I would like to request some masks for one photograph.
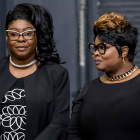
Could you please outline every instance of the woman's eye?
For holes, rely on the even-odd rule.
[[[18,36],[16,35],[18,34],[14,33],[9,34],[14,37],[14,36]]]
[[[100,46],[98,47],[102,50],[104,50],[104,46]]]
[[[106,45],[106,49],[109,49],[111,47],[107,46]]]
[[[24,34],[27,36],[30,36],[31,34],[32,33],[28,32]]]
[[[24,35],[25,36],[33,36],[34,34],[34,32],[32,31],[27,31],[29,32],[25,32]]]

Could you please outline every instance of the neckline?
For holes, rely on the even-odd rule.
[[[123,84],[129,82],[133,80],[139,76],[140,76],[140,73],[138,74],[134,77],[126,81],[118,83],[105,83],[100,80],[100,77],[98,77],[98,81],[102,84],[107,85],[114,85]]]
[[[35,64],[37,60],[35,59],[29,63],[24,65],[19,65],[14,63],[11,58],[11,54],[9,57],[9,61],[14,67],[21,68],[25,68],[30,66],[34,64],[34,62]]]
[[[25,78],[33,75],[37,72],[38,69],[35,69],[37,70],[32,73],[26,76],[18,78],[13,75],[10,71],[9,64],[10,62],[8,58],[8,61],[7,66],[9,74],[14,78],[17,79]]]

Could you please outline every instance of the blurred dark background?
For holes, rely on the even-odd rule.
[[[87,42],[93,42],[93,25],[96,20],[103,14],[109,12],[118,12],[125,15],[131,22],[133,26],[137,27],[140,33],[140,0],[58,0],[4,0],[0,0],[0,58],[6,55],[5,27],[5,19],[7,12],[13,8],[16,5],[20,3],[31,3],[40,5],[45,7],[52,14],[54,25],[54,36],[58,52],[60,54],[61,60],[67,63],[62,65],[68,69],[69,73],[70,81],[71,97],[71,101],[78,95],[80,90],[87,81],[94,79],[98,77],[104,73],[97,71],[91,56],[88,51]],[[136,50],[137,54],[133,62],[140,67],[140,43],[139,41]],[[140,41],[140,36],[139,39]]]

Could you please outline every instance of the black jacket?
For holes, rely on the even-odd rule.
[[[50,65],[44,65],[38,69],[32,74],[23,78],[24,80],[24,85],[26,97],[27,113],[26,125],[25,140],[65,140],[66,138],[66,133],[69,117],[69,82],[68,73],[66,69],[61,66],[57,64],[54,64]],[[12,86],[17,80],[9,71],[9,60],[6,58],[0,60],[0,103],[4,97],[6,93]]]

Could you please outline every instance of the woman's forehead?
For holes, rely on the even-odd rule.
[[[34,27],[31,23],[27,21],[22,19],[19,19],[14,21],[9,25],[8,29],[14,28],[17,29],[21,29],[30,28],[34,28]]]
[[[95,41],[95,45],[99,45],[97,44],[102,43],[99,39],[98,35],[97,37],[96,35]]]

